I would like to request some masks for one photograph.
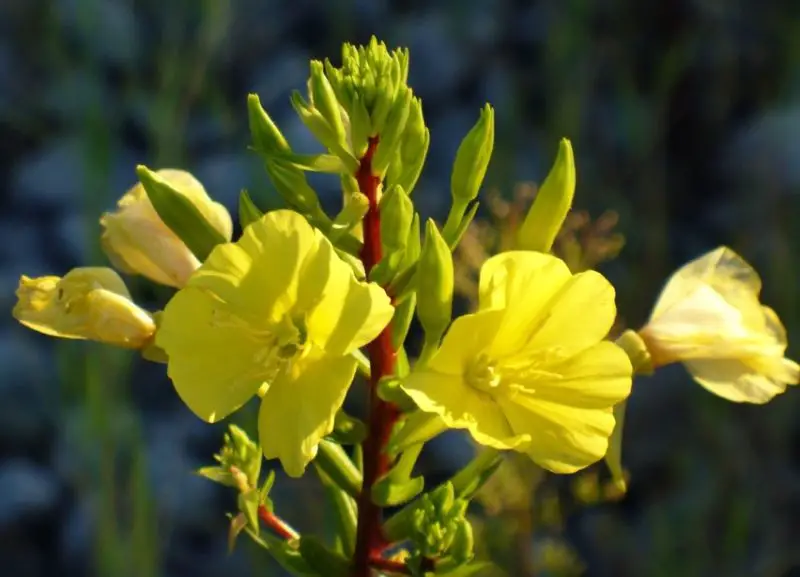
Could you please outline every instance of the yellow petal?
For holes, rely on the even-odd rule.
[[[307,262],[301,273],[299,304],[300,308],[311,311],[307,319],[308,334],[315,344],[325,349],[329,354],[337,356],[345,355],[373,340],[389,323],[394,313],[394,309],[386,292],[375,283],[365,283],[357,280],[351,267],[339,258],[329,241],[320,234],[317,252]]]
[[[606,409],[619,403],[630,394],[632,382],[632,369],[629,357],[620,347],[609,341],[602,341],[571,358],[556,364],[550,364],[543,366],[541,371],[531,372],[517,383],[520,395],[526,395],[532,399],[586,409]]]
[[[424,370],[411,373],[404,381],[402,388],[422,411],[438,414],[449,428],[467,429],[477,443],[499,449],[508,449],[523,446],[532,438],[526,433],[519,434],[512,430],[499,406],[489,395],[481,393],[468,385],[458,376],[446,375]]]
[[[761,404],[765,403],[786,390],[787,384],[797,384],[800,370],[797,364],[784,358],[772,369],[762,373],[739,359],[698,359],[684,362],[687,369],[698,383],[711,392],[729,401]]]
[[[541,371],[529,373],[528,378],[510,386],[510,395],[497,399],[516,434],[531,434],[532,442],[525,450],[533,460],[542,466],[556,472],[573,472],[603,458],[614,424],[611,409],[630,395],[632,367],[628,355],[619,347],[608,341],[597,344],[570,359],[559,364],[543,366]]]
[[[428,367],[435,372],[459,377],[467,372],[469,364],[481,354],[487,352],[504,319],[505,313],[501,310],[487,310],[476,313],[464,315],[455,319],[445,336],[440,348],[428,363]]]
[[[343,404],[347,391],[355,375],[356,363],[351,357],[330,357],[318,350],[293,363],[291,370],[281,375],[268,389],[262,400],[259,416],[259,436],[264,455],[268,458],[278,458],[287,474],[292,477],[301,476],[309,462],[315,458],[320,440],[332,431],[336,414]]]
[[[549,303],[562,289],[571,277],[568,267],[559,259],[551,255],[528,251],[510,251],[496,255],[485,262],[480,271],[479,292],[479,310],[496,309],[505,309],[505,316],[498,341],[493,348],[493,354],[499,355],[518,350],[523,346],[542,319],[549,311]]]
[[[197,416],[208,422],[216,422],[228,416],[255,395],[269,374],[269,367],[259,360],[265,349],[265,343],[246,323],[232,321],[227,305],[206,292],[187,286],[177,293],[166,305],[156,337],[156,344],[168,354],[168,373],[180,397]]]
[[[11,314],[22,324],[41,333],[57,337],[73,339],[87,339],[127,348],[142,348],[155,332],[155,324],[151,316],[132,302],[123,281],[114,270],[102,267],[84,267],[71,270],[62,278],[51,276],[37,278],[21,277],[17,293],[18,300]]]
[[[534,352],[539,355],[544,351],[556,358],[568,358],[594,344],[606,337],[616,317],[615,294],[613,286],[601,275],[592,270],[574,276],[563,286],[561,290],[547,305],[546,315],[538,320],[538,325],[525,345],[525,353]]]
[[[542,467],[556,473],[573,473],[602,459],[606,453],[610,436],[614,427],[614,419],[612,409],[593,409],[579,408],[547,401],[524,395],[518,395],[513,398],[501,396],[498,401],[507,420],[515,434],[528,436],[532,441],[523,449],[525,453],[535,462]]]
[[[314,230],[302,216],[291,210],[276,210],[268,213],[246,228],[241,238],[235,243],[219,245],[214,248],[206,261],[191,278],[189,285],[210,291],[228,304],[232,309],[245,312],[249,318],[261,319],[265,322],[277,322],[293,307],[297,298],[299,273],[306,258],[316,250],[317,239]]]

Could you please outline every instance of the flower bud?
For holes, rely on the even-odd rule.
[[[442,336],[451,322],[454,279],[452,256],[449,248],[433,221],[429,219],[426,224],[426,234],[416,274],[417,280],[417,293],[418,297],[417,314],[428,339],[437,340]]]
[[[119,201],[115,212],[104,214],[100,220],[103,231],[101,238],[101,246],[113,265],[123,272],[141,275],[157,283],[178,288],[182,287],[200,264],[198,259],[184,242],[161,218],[151,202],[143,184],[139,183],[130,189]],[[187,202],[194,206],[220,239],[229,241],[232,235],[232,221],[225,207],[210,198],[201,184],[188,172],[171,169],[163,169],[155,173],[155,178],[167,184]]]
[[[346,140],[344,125],[342,121],[342,111],[332,87],[328,79],[325,74],[322,61],[312,60],[310,65],[311,69],[309,81],[309,93],[313,106],[327,122],[333,132],[336,139],[341,143]]]
[[[74,268],[62,278],[51,276],[32,278],[22,276],[16,293],[18,300],[12,314],[20,323],[33,330],[54,337],[91,340],[126,348],[139,349],[147,345],[155,332],[156,326],[151,315],[133,303],[124,282],[113,269],[101,267]]]
[[[372,163],[373,172],[381,177],[385,175],[388,167],[401,142],[403,136],[410,110],[413,97],[413,92],[408,86],[402,86],[390,110],[384,126],[380,134],[380,139]]]
[[[488,103],[482,110],[478,121],[462,141],[456,155],[451,178],[451,193],[453,200],[453,208],[448,219],[448,230],[452,227],[457,228],[460,223],[460,218],[469,203],[475,199],[485,176],[493,150],[494,138],[494,110]]]
[[[267,113],[262,107],[258,95],[254,94],[249,94],[247,99],[249,124],[251,133],[251,137],[256,149],[262,152],[272,151],[283,152],[290,152],[290,147],[288,143],[277,127]]]
[[[399,149],[399,161],[393,160],[387,173],[387,180],[392,184],[396,184],[403,187],[407,194],[411,194],[418,180],[424,165],[430,142],[430,134],[424,122],[420,98],[414,98],[411,103],[402,142]],[[393,172],[395,163],[397,166],[395,175]]]
[[[549,253],[571,207],[576,185],[576,175],[572,148],[569,140],[561,139],[558,154],[554,164],[545,180],[537,192],[534,202],[518,232],[517,241],[518,249]]]

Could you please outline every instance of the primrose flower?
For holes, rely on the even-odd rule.
[[[18,301],[11,313],[22,325],[47,335],[71,339],[87,339],[127,348],[139,349],[148,344],[157,328],[151,315],[134,304],[124,282],[113,269],[102,267],[85,267],[71,270],[62,278],[51,276],[32,278],[22,276],[16,293]]]
[[[630,394],[632,369],[628,356],[619,346],[604,340],[616,316],[613,286],[593,270],[573,276],[562,260],[548,254],[515,250],[490,258],[480,270],[479,311],[456,319],[443,340],[442,346],[425,366],[414,370],[401,386],[422,411],[438,414],[449,427],[467,429],[478,443],[499,449],[513,449],[528,455],[540,466],[558,473],[574,472],[603,458],[614,426],[613,407]]]
[[[176,234],[163,223],[151,202],[142,184],[138,183],[122,196],[118,203],[116,212],[104,214],[99,221],[103,229],[101,244],[109,259],[115,267],[126,273],[142,275],[157,283],[178,288],[184,286],[189,277],[201,264]],[[216,229],[227,239],[232,238],[232,220],[225,207],[211,199],[200,182],[188,172],[172,169],[163,169],[155,173],[190,200],[209,222]]]
[[[351,353],[375,338],[391,319],[394,310],[387,295],[377,284],[357,281],[351,268],[337,256],[331,243],[299,214],[288,210],[271,211],[247,227],[238,242],[218,245],[184,287],[166,305],[156,337],[156,344],[168,354],[168,373],[180,397],[194,413],[207,422],[215,422],[231,414],[256,394],[263,394],[259,416],[260,441],[266,458],[278,458],[289,476],[300,476],[316,454],[319,441],[333,430],[334,420],[355,374],[357,364]]]
[[[682,362],[697,382],[711,392],[725,399],[736,402],[765,403],[800,379],[800,365],[784,357],[787,341],[784,328],[774,310],[759,303],[761,281],[753,268],[730,248],[720,247],[687,264],[674,273],[665,286],[646,326],[639,331],[656,367],[675,362]]]

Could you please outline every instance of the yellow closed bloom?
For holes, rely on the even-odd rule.
[[[716,395],[735,402],[765,403],[800,379],[800,365],[784,357],[787,341],[784,328],[774,311],[760,303],[761,281],[753,268],[730,248],[720,247],[687,264],[674,273],[665,286],[647,324],[639,333],[647,346],[654,367],[681,361],[697,382]]]
[[[615,344],[604,340],[616,316],[614,288],[604,277],[593,271],[572,275],[564,262],[553,256],[537,252],[511,251],[490,258],[480,270],[479,311],[456,319],[443,340],[442,346],[425,366],[415,370],[404,380],[403,389],[423,411],[438,414],[449,427],[467,429],[478,443],[499,449],[513,449],[526,454],[542,467],[558,473],[574,472],[599,460],[606,454],[609,436],[614,428],[613,406],[630,394],[632,368],[627,354]]]
[[[157,283],[178,288],[183,287],[190,276],[201,264],[176,234],[165,225],[154,208],[142,184],[138,183],[122,196],[118,203],[116,212],[104,214],[99,221],[103,229],[101,244],[109,259],[116,268],[130,274],[139,274]],[[157,176],[164,180],[191,201],[212,226],[229,241],[232,236],[232,220],[225,207],[211,199],[200,182],[188,172],[174,169],[164,169],[156,172]]]
[[[266,458],[279,458],[288,475],[300,476],[309,462],[315,457],[320,440],[332,431],[335,417],[355,374],[357,364],[351,353],[375,338],[390,321],[394,310],[387,295],[377,284],[357,281],[351,268],[337,256],[331,243],[300,215],[287,209],[268,213],[247,227],[238,242],[217,245],[203,264],[165,308],[155,343],[168,354],[168,372],[180,397],[196,415],[210,423],[227,417],[260,391],[263,395],[259,416],[259,437]]]
[[[113,269],[102,267],[84,267],[71,270],[62,278],[51,276],[32,278],[22,276],[16,293],[18,300],[11,314],[22,324],[34,330],[50,336],[72,339],[86,339],[138,350],[148,344],[156,329],[152,316],[132,302],[131,297],[122,279]]]

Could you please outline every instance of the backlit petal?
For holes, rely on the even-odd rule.
[[[402,388],[422,411],[438,414],[448,427],[468,430],[477,443],[500,449],[509,449],[525,445],[530,439],[526,434],[519,435],[513,431],[500,408],[489,395],[481,393],[464,383],[460,377],[444,375],[430,371],[420,371],[411,373],[404,381]]]
[[[737,359],[698,359],[685,362],[685,366],[697,382],[711,392],[729,401],[762,404],[767,402],[777,395],[784,392],[788,384],[796,384],[798,379],[798,368],[797,364],[787,359],[776,367],[777,374],[758,371],[741,360]]]
[[[228,416],[256,394],[268,373],[268,367],[258,362],[266,344],[244,323],[226,322],[230,313],[223,302],[204,291],[188,286],[177,293],[166,305],[156,337],[156,344],[168,354],[168,373],[180,397],[197,416],[208,422],[216,422]]]
[[[309,462],[316,456],[320,440],[333,430],[335,415],[342,405],[356,370],[356,361],[349,357],[332,357],[320,352],[316,352],[294,362],[291,370],[283,374],[270,386],[262,400],[259,416],[259,436],[264,455],[268,458],[278,458],[287,474],[293,477],[301,476]]]

